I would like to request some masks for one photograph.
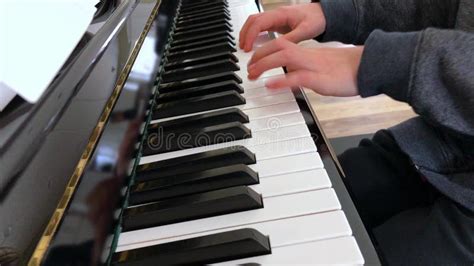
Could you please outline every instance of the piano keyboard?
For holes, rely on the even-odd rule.
[[[243,264],[247,263],[324,264],[363,264],[364,260],[337,196],[333,188],[296,100],[290,89],[270,90],[264,87],[265,80],[273,76],[285,74],[281,68],[265,72],[258,80],[247,80],[247,63],[252,55],[237,48],[239,32],[248,16],[259,11],[252,0],[208,0],[182,1],[158,90],[155,108],[151,112],[152,121],[145,130],[147,137],[129,194],[128,208],[122,214],[122,229],[111,264],[124,265],[141,265],[203,263]],[[254,49],[269,40],[267,35],[262,34],[255,43]]]

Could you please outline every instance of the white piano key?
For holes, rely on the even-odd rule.
[[[251,185],[250,186],[253,190],[267,198],[272,197],[309,191],[329,188],[331,187],[331,183],[325,169],[314,169],[312,170],[302,171],[291,173],[269,176],[260,176],[259,180],[260,180],[259,184]]]
[[[250,151],[254,153],[259,160],[264,160],[281,157],[312,152],[314,152],[317,150],[313,140],[311,137],[304,137],[302,138],[289,140],[285,141],[281,141],[276,143],[271,143],[250,147],[246,147]],[[192,153],[189,149],[187,154],[174,154],[170,156],[166,156],[163,153],[162,156],[148,156],[140,158],[139,165],[178,157],[199,152],[198,150]],[[217,149],[218,148],[208,146],[200,151],[206,151]]]
[[[232,21],[231,25],[232,24],[234,31],[233,30],[233,35],[238,37],[240,30],[245,22],[248,16],[252,15],[250,14],[255,14],[259,12],[257,7],[254,2],[247,0],[243,0],[245,1],[240,1],[236,3],[229,3],[229,10],[231,15]]]
[[[265,86],[265,82],[275,77],[276,76],[270,76],[268,77],[261,77],[258,79],[254,80],[242,79],[242,81],[241,85],[244,89],[249,90],[257,88],[264,87]]]
[[[234,54],[239,60],[238,64],[240,68],[240,70],[236,72],[242,79],[242,84],[244,88],[249,89],[256,88],[264,86],[266,80],[273,77],[280,75],[284,75],[284,72],[282,68],[275,68],[265,72],[256,80],[248,80],[247,77],[248,72],[247,69],[247,65],[255,50],[259,47],[263,45],[267,42],[271,40],[267,32],[261,32],[254,42],[253,50],[249,52],[244,51],[237,46],[237,50]],[[255,4],[247,1],[243,1],[245,2],[240,4],[234,7],[230,6],[230,11],[232,19],[232,23],[234,31],[232,33],[236,40],[237,45],[239,42],[239,35],[241,27],[242,27],[249,15],[258,13],[258,9],[255,8]]]
[[[239,60],[238,64],[241,69],[243,68],[247,68],[248,64],[248,63],[253,55],[253,54],[255,51],[246,52],[238,47],[237,45],[237,50],[234,54]],[[237,40],[236,43],[238,43]]]
[[[240,107],[242,110],[246,110],[256,108],[267,106],[270,106],[276,104],[294,101],[295,97],[292,92],[289,91],[284,93],[262,97],[254,98],[250,99],[246,99],[247,101],[245,104]]]
[[[280,115],[293,113],[300,112],[299,105],[294,101],[287,102],[258,108],[251,109],[242,111],[249,116],[249,120],[259,119],[263,118],[267,118]],[[177,116],[168,118],[153,120],[150,122],[151,124],[158,123],[163,121],[167,121],[190,116],[195,115],[208,113],[231,108],[233,107],[224,108],[201,112],[188,115]]]
[[[333,189],[325,189],[268,198],[264,198],[264,208],[242,212],[223,215],[190,221],[138,230],[121,233],[119,238],[117,251],[121,251],[146,246],[146,241],[152,239],[168,238],[176,236],[185,235],[231,227],[245,225],[251,226],[251,224],[297,216],[340,210],[341,206]]]
[[[260,146],[269,143],[276,143],[310,136],[310,134],[306,124],[282,127],[275,131],[271,130],[259,131],[253,133],[251,138],[222,143],[199,147],[187,149],[164,153],[141,157],[140,164],[144,164],[146,163],[184,156],[201,152],[227,147],[238,145],[244,146],[248,148],[255,146]],[[280,146],[274,146],[270,145],[265,148],[277,153]],[[295,145],[299,146],[299,142],[295,142],[287,145]]]
[[[259,79],[268,78],[280,75],[284,75],[285,73],[282,68],[273,68],[262,73],[260,77],[259,75]],[[248,79],[248,74],[247,67],[241,67],[241,69],[240,70],[235,72],[242,80],[242,85],[245,89],[247,87],[246,83],[251,83],[254,81]],[[249,86],[248,88],[250,89],[253,87]]]
[[[236,265],[256,263],[260,265],[279,264],[294,265],[301,264],[324,265],[328,265],[355,264],[360,265],[365,263],[362,255],[354,238],[350,236],[310,242],[273,248],[272,249],[272,254],[231,261],[212,265]],[[270,244],[272,243],[272,239],[270,235]]]
[[[234,54],[239,60],[239,62],[237,63],[240,68],[240,70],[236,72],[242,79],[246,78],[248,74],[248,66],[249,62],[253,55],[254,51],[246,52],[240,49],[238,49]],[[269,77],[277,75],[284,74],[284,72],[283,68],[275,68],[262,73],[262,75],[258,78],[262,78]]]
[[[269,89],[265,87],[260,87],[262,88],[250,89],[246,89],[244,93],[241,95],[246,99],[250,99],[255,98],[262,97],[279,94],[284,93],[291,91],[291,89],[290,88],[276,89]]]
[[[272,248],[288,245],[337,237],[350,236],[352,231],[343,212],[341,211],[331,211],[333,212],[320,213],[304,216],[293,217],[285,219],[268,221],[247,225],[241,225],[234,227],[201,232],[185,235],[174,236],[169,238],[149,239],[144,239],[139,243],[134,243],[130,245],[136,247],[143,245],[148,246],[156,245],[166,243],[224,232],[246,228],[252,228],[257,230],[263,234],[270,236],[270,241]],[[130,247],[124,245],[117,248],[124,250],[130,249]]]
[[[256,98],[246,99],[247,101],[244,105],[240,107],[242,110],[246,110],[256,108],[267,106],[270,106],[275,104],[288,102],[293,101],[295,100],[294,96],[292,92],[289,91],[284,93],[280,94],[261,97]]]
[[[278,115],[280,114],[275,114],[275,116],[258,119],[253,119],[249,116],[249,123],[244,123],[245,126],[254,132],[269,130],[275,131],[282,127],[291,126],[300,124],[304,124],[306,123],[303,116],[300,112],[294,112],[292,113],[284,114]],[[142,127],[146,124],[143,122]]]
[[[298,105],[295,100],[290,102],[289,102],[268,106],[243,111],[248,116],[250,121],[257,119],[267,118],[272,117],[279,115],[288,114],[297,112],[300,113],[300,110]]]
[[[281,157],[265,159],[260,160],[255,164],[247,165],[252,169],[258,173],[260,177],[265,177],[290,173],[305,171],[315,169],[323,169],[324,167],[323,163],[319,155],[316,151],[316,147],[310,145],[309,147],[312,151],[300,154],[284,155]],[[131,162],[129,168],[130,174],[135,163]]]
[[[239,49],[234,55],[240,60],[238,64],[241,69],[235,73],[242,79],[242,87],[247,90],[251,90],[257,88],[264,87],[267,80],[277,76],[285,75],[283,68],[274,68],[266,71],[261,74],[258,79],[254,80],[248,80],[248,74],[247,65],[254,51],[246,53],[243,50]]]
[[[266,118],[258,119],[249,119],[249,123],[244,124],[253,132],[265,130],[274,130],[274,131],[283,126],[288,126],[300,124],[305,124],[304,118],[300,112],[296,112],[298,113],[293,113],[280,115]]]
[[[277,196],[281,195],[326,188],[331,188],[331,183],[325,169],[314,169],[316,170],[311,170],[265,177],[265,176],[260,177],[260,182],[259,184],[248,186],[266,197]]]
[[[253,0],[228,0],[227,2],[230,10],[233,10],[233,8],[240,8],[245,5],[250,5],[248,9],[246,10],[247,14],[256,13],[258,13],[258,9]]]
[[[283,126],[289,126],[299,124],[305,124],[304,118],[299,110],[299,108],[296,104],[284,103],[279,110],[274,110],[274,108],[265,107],[260,109],[259,112],[252,112],[250,116],[246,111],[242,111],[249,116],[249,122],[244,125],[253,131],[271,130],[275,130]],[[145,124],[146,123],[142,123],[141,127],[143,132]],[[163,120],[155,122],[158,123]]]
[[[303,137],[305,138],[300,138],[272,143],[269,145],[260,145],[249,147],[249,150],[255,154],[256,154],[257,161],[275,158],[292,155],[299,154],[316,151],[316,147],[312,138],[310,137]]]
[[[264,160],[260,159],[257,163],[249,166],[251,168],[255,171],[259,173],[260,177],[263,177],[289,173],[314,169],[320,169],[324,168],[321,158],[317,152],[310,152],[308,153],[299,154],[288,156],[268,159]]]
[[[319,154],[316,151],[316,147],[309,142],[311,141],[308,137],[306,140],[308,144],[307,149],[292,151],[292,149],[286,150],[284,148],[280,149],[278,153],[272,155],[277,156],[281,156],[283,157],[261,158],[264,156],[259,156],[260,160],[255,164],[248,165],[250,168],[259,173],[259,177],[264,177],[285,174],[290,173],[325,168]],[[133,163],[130,164],[130,170],[133,166]],[[283,146],[290,147],[290,145],[285,145]]]
[[[247,52],[243,51],[237,44],[236,46],[237,50],[234,54],[235,56],[239,58],[239,62],[237,64],[242,68],[247,68],[248,64],[248,63],[253,55],[254,52],[260,47],[264,45],[272,40],[269,34],[270,33],[266,31],[259,33],[259,34],[254,41],[253,46],[251,51]],[[239,43],[239,36],[237,33],[236,43]]]
[[[152,120],[152,123],[157,123],[161,121],[167,121],[191,116],[215,111],[220,110],[231,108],[238,108],[244,111],[275,105],[284,103],[293,102],[295,101],[294,95],[289,91],[279,94],[253,98],[246,100],[246,103],[242,105],[233,106],[225,108],[215,109],[207,111],[187,114],[159,119]]]

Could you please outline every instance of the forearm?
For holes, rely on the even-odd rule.
[[[474,136],[474,71],[474,55],[471,50],[474,45],[474,34],[455,30],[428,29],[420,32],[402,33],[388,33],[376,30],[367,40],[358,73],[358,83],[359,93],[364,97],[384,93],[398,100],[409,103],[419,115],[432,123],[466,135]]]
[[[447,28],[453,28],[455,24],[459,4],[459,0],[321,0],[321,4],[326,18],[326,32],[318,39],[322,41],[341,41],[345,43],[363,44],[371,32],[375,29],[381,29],[385,31],[397,31],[404,32],[421,30],[428,27]]]

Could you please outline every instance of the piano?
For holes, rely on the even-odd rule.
[[[265,79],[284,74],[284,68],[267,71],[258,80],[248,80],[246,66],[251,56],[237,47],[239,31],[248,16],[259,12],[262,6],[252,0],[129,0],[108,4],[111,12],[105,11],[98,30],[83,40],[37,104],[19,104],[0,117],[0,127],[3,138],[0,149],[1,194],[0,243],[15,250],[22,265],[148,265],[189,264],[381,264],[374,241],[364,226],[344,182],[344,175],[302,88],[271,90],[264,88]],[[258,36],[254,49],[275,37],[271,32]]]

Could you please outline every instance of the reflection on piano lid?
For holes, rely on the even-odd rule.
[[[85,151],[61,201],[30,261],[30,265],[81,264],[137,265],[225,263],[348,264],[379,263],[378,256],[349,196],[334,158],[301,89],[269,90],[263,86],[265,78],[284,74],[282,69],[267,71],[260,80],[252,81],[246,78],[246,67],[250,56],[236,47],[239,31],[248,16],[259,11],[257,5],[251,0],[168,0],[149,5],[137,5],[130,16],[145,6],[153,10],[119,77]],[[148,69],[154,83],[136,81],[138,69]],[[257,46],[271,39],[266,35],[260,35]]]
[[[28,1],[2,1],[0,10],[4,11],[0,19],[0,34],[6,41],[0,49],[0,126],[0,175],[4,179],[0,183],[0,191],[6,190],[11,183],[15,182],[14,177],[19,175],[32,158],[54,126],[56,125],[78,91],[85,91],[80,89],[90,73],[99,70],[92,70],[104,51],[102,50],[110,44],[108,37],[120,28],[120,21],[127,16],[133,4],[128,1],[113,0],[68,1],[61,3],[55,1],[45,0],[32,3]],[[7,151],[16,150],[16,155],[6,155]],[[102,71],[106,76],[105,65],[101,65]],[[109,59],[109,65],[116,64]],[[104,89],[105,93],[111,92]]]
[[[95,187],[102,180],[124,172],[128,166],[128,156],[118,157],[119,153],[127,154],[128,144],[123,142],[127,130],[137,135],[144,112],[158,69],[161,55],[169,28],[170,18],[175,9],[174,5],[161,5],[163,12],[159,17],[154,13],[150,22],[155,19],[161,23],[155,23],[147,38],[147,44],[143,42],[146,35],[144,28],[153,11],[158,2],[147,1],[139,4],[134,1],[122,1],[101,25],[95,35],[90,35],[84,45],[74,52],[40,101],[33,105],[21,101],[5,116],[1,115],[2,126],[0,130],[0,208],[1,217],[0,228],[2,246],[11,247],[22,255],[20,264],[26,263],[35,247],[31,244],[37,242],[52,214],[56,219],[70,206],[75,217],[69,221],[78,222],[91,202],[84,190],[92,189],[103,190]],[[84,224],[77,232],[76,240],[94,239],[93,226]],[[119,194],[109,182],[103,182],[110,187],[111,203]],[[90,166],[92,178],[87,178],[77,169],[83,169]],[[52,226],[46,232],[53,234],[61,243],[65,243]],[[80,198],[76,204],[68,204],[67,200],[73,194]],[[145,48],[141,54],[146,60],[135,57],[140,46]],[[107,122],[116,126],[107,126],[111,130],[102,130]],[[102,145],[93,145],[99,138],[103,140]],[[78,182],[84,185],[83,190],[75,187]],[[102,213],[113,213],[104,209]],[[120,95],[123,100],[115,100]],[[101,209],[99,204],[93,208]],[[103,208],[114,208],[107,205]]]

